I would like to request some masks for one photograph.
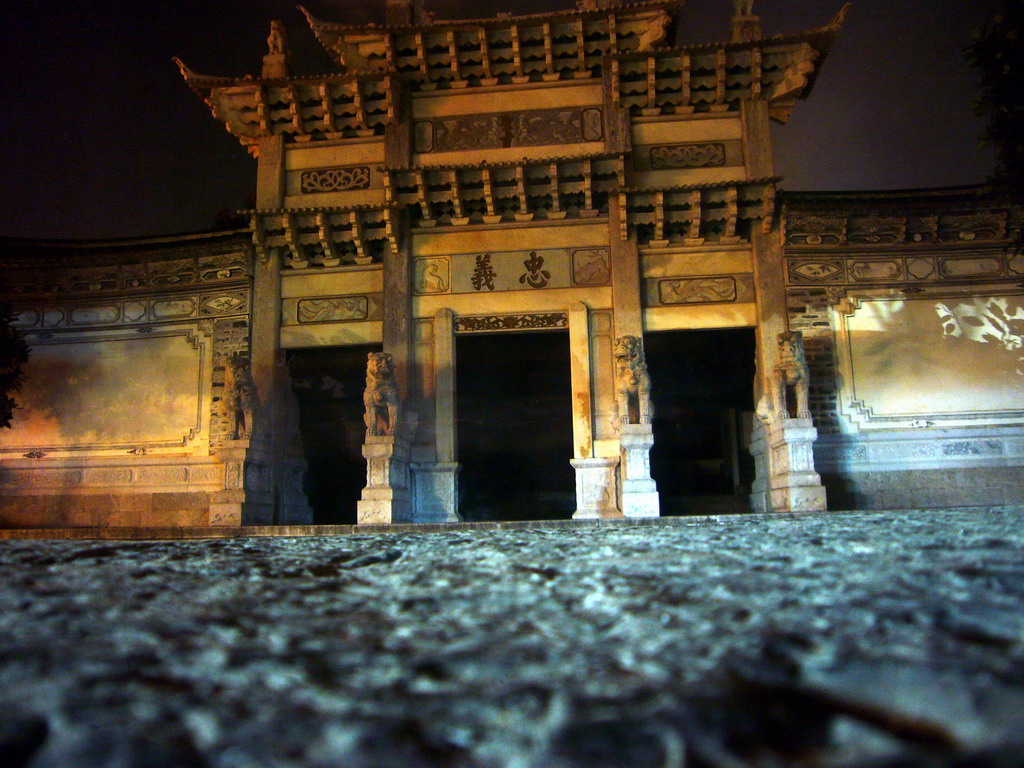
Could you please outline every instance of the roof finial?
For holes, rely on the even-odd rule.
[[[753,13],[753,0],[733,0],[734,12],[732,20],[732,27],[731,42],[748,42],[762,38],[759,17]]]
[[[290,73],[288,61],[289,51],[286,32],[282,21],[274,19],[271,23],[271,29],[267,39],[268,53],[263,57],[262,79],[280,79],[287,78]]]
[[[386,0],[386,26],[418,26],[430,24],[433,19],[433,14],[425,10],[423,0]]]

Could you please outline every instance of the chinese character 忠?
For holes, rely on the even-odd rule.
[[[523,262],[527,272],[520,277],[519,282],[522,284],[527,284],[533,288],[543,288],[548,284],[550,277],[550,273],[542,268],[544,264],[544,259],[535,252],[537,251],[532,251],[529,258]]]

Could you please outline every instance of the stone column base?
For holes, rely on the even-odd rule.
[[[618,518],[623,516],[617,505],[616,470],[620,461],[615,458],[590,458],[588,459],[573,459],[569,461],[575,470],[577,507],[572,519]]]
[[[660,503],[655,481],[650,476],[649,453],[654,441],[651,424],[621,424],[620,429],[620,441],[621,451],[620,470],[621,476],[620,509],[625,517],[660,517]]]
[[[410,489],[409,446],[405,441],[393,436],[371,436],[367,435],[361,452],[367,461],[367,484],[357,505],[357,524],[384,524],[412,522],[412,500]]]
[[[415,463],[411,465],[413,476],[414,500],[413,523],[430,523],[461,522],[463,518],[458,514],[458,474],[460,466],[457,462],[439,462],[435,463]]]
[[[209,525],[226,527],[268,525],[273,524],[274,504],[269,447],[262,441],[246,438],[226,441],[218,449],[217,456],[225,464],[224,489],[210,495]]]
[[[820,476],[814,469],[813,444],[817,437],[817,432],[811,419],[787,419],[773,421],[756,431],[750,450],[754,456],[757,475],[752,491],[751,502],[754,512],[806,512],[823,511],[827,509],[825,488],[821,484]]]

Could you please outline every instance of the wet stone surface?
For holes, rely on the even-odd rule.
[[[512,768],[585,768],[663,766],[1018,766],[1024,747],[1024,510],[997,509],[984,512],[860,513],[778,518],[748,517],[682,520],[673,525],[522,529],[172,542],[4,541],[0,545],[0,761],[5,766],[211,766],[237,768],[252,766],[506,766]]]

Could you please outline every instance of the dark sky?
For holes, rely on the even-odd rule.
[[[283,18],[289,31],[298,73],[328,72],[330,65],[299,12],[286,0],[6,0],[0,18],[0,235],[33,237],[90,238],[162,234],[200,230],[210,226],[218,209],[241,207],[255,183],[255,163],[186,87],[170,57],[176,55],[204,74],[239,75],[258,73],[270,19]],[[858,0],[809,100],[798,104],[790,124],[776,129],[777,168],[786,189],[877,189],[984,182],[992,164],[992,154],[977,147],[981,124],[969,113],[975,78],[961,55],[973,29],[996,13],[1000,0]],[[790,33],[824,24],[838,11],[842,0],[760,0],[754,4],[766,34]],[[731,0],[690,0],[681,16],[680,44],[727,39]],[[426,0],[438,17],[489,16],[500,10],[525,13],[571,7],[574,0]],[[320,18],[358,23],[382,20],[383,0],[307,0],[307,7]]]

